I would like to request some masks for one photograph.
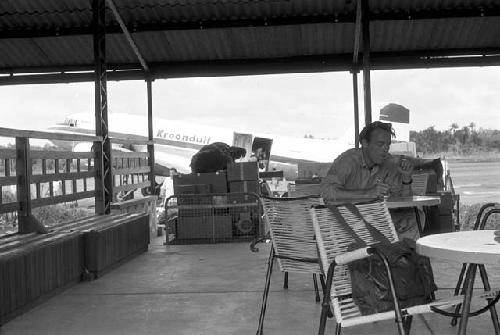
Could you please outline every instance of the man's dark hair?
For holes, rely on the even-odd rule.
[[[391,123],[386,123],[379,121],[374,121],[368,125],[363,128],[359,135],[359,141],[362,145],[362,140],[364,139],[369,142],[370,141],[371,133],[376,129],[380,129],[385,131],[391,134],[391,137],[395,137],[395,132],[393,128]]]

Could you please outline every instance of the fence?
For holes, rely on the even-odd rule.
[[[102,175],[100,168],[96,163],[96,155],[102,150],[94,150],[86,152],[77,152],[69,151],[79,142],[91,142],[93,146],[100,146],[102,142],[101,137],[84,135],[55,133],[0,128],[0,137],[6,137],[15,138],[15,144],[7,148],[0,148],[0,235],[10,224],[13,228],[18,225],[19,232],[26,232],[31,229],[21,221],[32,216],[32,209],[62,203],[73,202],[84,199],[96,198],[96,175]],[[126,152],[112,151],[112,157],[113,199],[117,199],[116,195],[136,189],[150,187],[153,173],[149,159],[149,153],[137,152]],[[52,147],[46,147],[42,150],[36,150],[30,146],[30,138],[48,140],[67,150],[56,150]],[[112,143],[136,143],[152,145],[149,141],[137,139],[133,141],[120,139],[112,139]]]

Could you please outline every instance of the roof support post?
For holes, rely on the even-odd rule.
[[[371,90],[370,67],[371,69],[370,50],[370,30],[369,7],[368,0],[357,0],[361,2],[361,19],[362,31],[363,53],[363,79],[364,97],[365,119],[366,126],[372,122]]]
[[[155,163],[154,147],[153,136],[153,127],[152,104],[152,81],[150,76],[148,76],[147,81],[147,89],[148,111],[148,139],[150,143],[147,145],[149,157],[148,164],[150,168],[149,176],[148,177],[150,181],[150,191],[152,195],[155,195],[155,184],[156,186],[155,177],[155,173],[154,169]]]
[[[359,55],[361,32],[361,19],[362,14],[360,0],[356,1],[356,13],[355,26],[354,41],[353,62],[352,60],[353,66],[351,71],[353,78],[353,89],[354,115],[355,135],[354,133],[355,141],[355,148],[359,148],[359,107],[358,84],[358,78],[357,76],[359,72],[358,64],[359,62]]]
[[[102,143],[94,142],[95,160],[95,210],[96,214],[109,214],[113,193],[111,162],[111,145],[108,133],[107,83],[106,62],[106,50],[105,39],[106,35],[105,26],[105,0],[92,0],[94,34],[93,35],[95,73],[95,125],[96,135],[102,137]]]
[[[358,72],[356,71],[352,71],[353,81],[353,88],[354,110],[354,115],[355,137],[355,148],[359,148],[359,107],[358,86],[358,80],[357,76]]]

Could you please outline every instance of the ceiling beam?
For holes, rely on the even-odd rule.
[[[160,79],[194,77],[210,77],[271,74],[329,72],[342,71],[356,71],[360,69],[353,68],[351,54],[339,55],[298,57],[282,59],[225,61],[166,63],[149,63],[152,79]],[[371,53],[371,70],[382,70],[432,68],[478,66],[500,66],[500,55],[486,56],[444,57],[420,57],[381,53]],[[94,71],[90,68],[88,72],[69,73],[57,73],[10,75],[0,76],[0,85],[69,83],[74,82],[92,82],[95,78]],[[146,80],[146,75],[142,69],[135,70],[109,71],[107,75],[109,80],[115,81],[124,80]]]
[[[199,19],[186,22],[167,22],[141,23],[137,22],[125,24],[130,33],[159,31],[193,30],[232,28],[261,27],[309,24],[356,23],[356,12],[353,10],[349,12],[318,15],[305,15],[270,18],[235,19],[234,20],[222,19],[211,20],[205,19]],[[370,22],[380,21],[409,20],[413,21],[418,20],[464,18],[500,17],[500,5],[495,5],[487,8],[465,8],[430,10],[418,10],[386,12],[370,12]],[[93,29],[89,21],[86,26],[74,27],[23,27],[0,30],[0,39],[21,38],[52,37],[76,35],[92,35]],[[106,26],[106,34],[122,34],[122,28],[115,21]]]
[[[411,59],[448,57],[449,56],[454,57],[458,56],[462,57],[471,56],[489,56],[500,55],[500,48],[480,48],[478,49],[451,49],[429,50],[407,51],[381,52],[371,52],[372,57],[379,59],[395,59],[396,56],[402,59]],[[80,72],[93,71],[94,67],[93,62],[85,65],[73,65],[49,66],[45,67],[39,66],[13,67],[0,68],[0,73],[5,75],[29,73],[33,74],[71,72]],[[232,63],[239,64],[246,61],[242,60],[235,60],[231,61],[208,61],[204,63],[196,61],[159,63],[150,63],[149,65],[153,72],[155,68],[167,66],[182,66],[182,64],[207,64],[202,66],[208,66],[213,63],[221,63],[228,64]],[[322,56],[309,56],[285,58],[284,62],[292,60],[295,63],[300,63],[300,60],[311,59],[318,61],[338,59],[344,60],[346,57],[350,58],[352,63],[352,54],[342,54],[334,55],[331,54]],[[138,63],[121,64],[107,63],[107,67],[108,73],[119,71],[141,71],[141,65]],[[261,60],[249,60],[250,63],[274,62],[277,60],[267,59]],[[277,58],[278,61],[283,58]],[[476,59],[475,57],[470,59]]]

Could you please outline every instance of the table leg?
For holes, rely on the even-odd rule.
[[[473,292],[474,281],[476,273],[477,268],[477,264],[470,264],[466,275],[465,282],[464,286],[465,290],[464,300],[462,308],[462,313],[459,325],[458,335],[465,335],[467,326],[468,318],[470,310],[471,300]]]
[[[496,309],[495,305],[490,306],[490,312],[495,332],[496,335],[500,335],[500,326]],[[483,286],[486,291],[490,291],[491,289],[486,271],[484,264],[480,264],[479,267],[480,274],[483,284]],[[486,301],[491,302],[491,298]]]
[[[415,212],[417,225],[418,225],[419,235],[422,236],[423,230],[424,229],[420,220],[421,220],[419,211],[418,207],[415,206],[414,209]]]

